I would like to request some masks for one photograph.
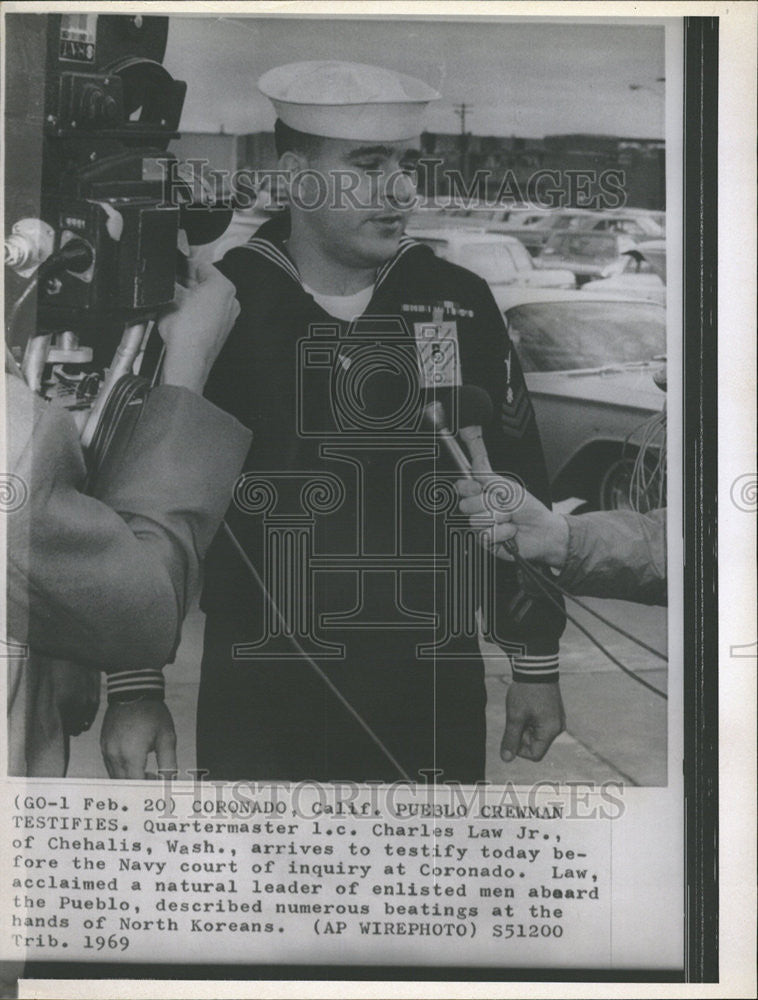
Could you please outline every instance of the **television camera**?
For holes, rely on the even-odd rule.
[[[162,64],[169,30],[169,17],[139,15],[13,13],[6,15],[6,220],[5,259],[6,343],[30,387],[70,410],[85,411],[80,421],[84,446],[92,445],[115,387],[140,375],[141,383],[156,379],[161,351],[150,334],[156,312],[174,300],[176,280],[181,280],[183,258],[178,249],[182,231],[189,246],[211,242],[225,231],[232,209],[194,169],[188,172],[167,149],[177,133],[187,85],[173,78]]]

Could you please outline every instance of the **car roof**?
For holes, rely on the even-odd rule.
[[[638,240],[634,248],[644,253],[646,250],[659,251],[666,251],[666,240],[663,238],[654,238],[656,239]]]
[[[560,371],[538,372],[526,372],[525,378],[530,394],[534,398],[545,396],[559,396],[634,409],[656,411],[662,410],[666,399],[666,393],[654,383],[651,368],[627,369],[611,364],[594,369],[571,369]]]
[[[554,237],[571,237],[575,235],[588,236],[595,238],[610,237],[626,237],[631,239],[629,234],[612,230],[600,230],[593,228],[583,229],[559,229],[554,232]],[[618,217],[598,213],[593,216],[598,222],[608,220],[616,220]]]
[[[654,215],[664,215],[666,214],[664,209],[655,209],[632,206],[622,206],[624,207],[607,208],[603,211],[615,214],[617,213],[635,215],[647,214]]]
[[[499,244],[507,243],[509,244],[520,243],[517,239],[506,234],[492,233],[473,228],[457,230],[453,228],[409,227],[406,233],[409,237],[422,241],[427,238],[447,242],[468,242]]]
[[[620,247],[623,240],[623,250],[619,249],[619,253],[636,247],[638,240],[626,233],[616,231],[582,228],[580,229],[558,229],[553,231],[548,242],[553,245],[574,239],[591,240],[598,242],[605,240],[615,240]]]
[[[519,207],[515,209],[502,209],[515,213],[537,216],[541,218],[549,218],[569,216],[577,216],[589,218],[602,218],[609,217],[604,214],[591,209],[566,207],[562,208],[544,208],[537,206],[530,207]]]
[[[611,291],[594,293],[590,296],[581,289],[561,289],[520,286],[506,286],[494,294],[500,310],[510,309],[518,306],[551,302],[605,302],[634,303],[646,305],[657,305],[637,296]]]

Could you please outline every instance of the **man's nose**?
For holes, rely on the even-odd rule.
[[[396,208],[409,208],[415,200],[417,188],[414,178],[405,171],[397,171],[387,177],[385,185],[385,198]]]

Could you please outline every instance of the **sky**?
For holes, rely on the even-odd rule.
[[[165,66],[175,78],[187,81],[188,89],[181,125],[182,131],[223,131],[241,133],[272,130],[275,115],[267,99],[257,92],[256,81],[269,67],[307,59],[339,59],[376,64],[420,77],[441,92],[443,98],[428,110],[427,130],[439,132],[458,132],[461,124],[454,107],[464,101],[469,106],[465,129],[475,134],[536,138],[547,134],[585,132],[643,138],[664,138],[664,27],[657,25],[518,21],[387,19],[315,17],[276,18],[235,14],[215,17],[171,16]]]

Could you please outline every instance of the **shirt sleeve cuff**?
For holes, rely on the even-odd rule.
[[[591,519],[586,515],[579,516],[565,515],[564,518],[568,526],[569,532],[567,553],[565,561],[559,573],[553,575],[557,583],[566,590],[573,591],[586,572],[584,565],[587,560],[587,554],[593,551],[591,538],[588,546],[587,531],[591,526]]]
[[[165,684],[162,671],[157,669],[143,669],[136,671],[129,671],[115,672],[107,676],[107,686],[108,704],[125,703],[143,700],[164,700]]]

